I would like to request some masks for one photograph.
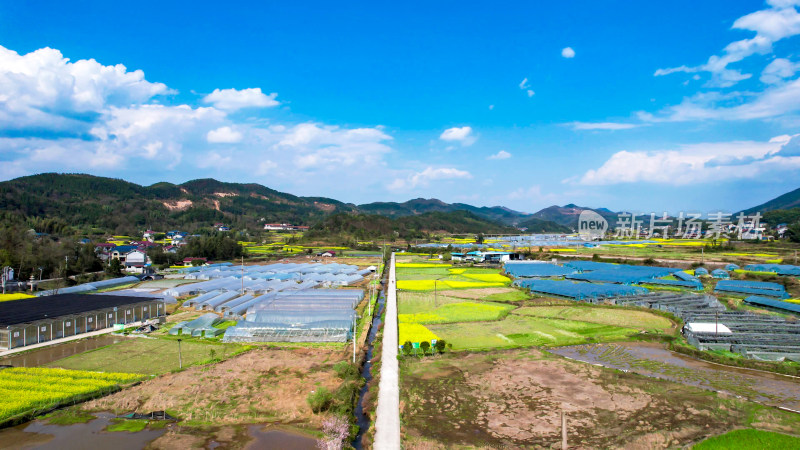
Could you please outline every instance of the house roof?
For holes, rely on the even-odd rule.
[[[56,295],[44,296],[14,301],[0,302],[0,326],[6,326],[48,319],[54,319],[61,316],[67,316],[100,309],[116,307],[160,299],[156,298],[95,294],[58,294]]]
[[[139,250],[138,249],[136,245],[125,245],[121,246],[117,246],[113,249],[115,252],[124,253],[128,253],[135,250]]]

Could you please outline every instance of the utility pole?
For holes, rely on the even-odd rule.
[[[182,339],[177,339],[178,344],[179,358],[179,368],[182,369],[182,360],[181,347],[181,343]]]
[[[566,449],[568,448],[567,433],[567,424],[565,411],[562,408],[561,415],[562,437],[562,450]]]
[[[243,261],[243,257],[242,255],[241,272],[241,295],[244,295],[244,270]]]

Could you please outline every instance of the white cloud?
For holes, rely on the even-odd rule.
[[[775,118],[790,113],[800,111],[800,78],[784,83],[774,85],[759,93],[733,92],[726,94],[715,92],[700,93],[684,99],[682,103],[669,107],[654,115],[642,112],[638,113],[639,118],[646,122],[677,122],[701,120],[747,120]]]
[[[474,136],[472,128],[468,126],[462,127],[455,127],[447,129],[440,134],[439,139],[448,142],[459,142],[462,146],[467,146],[471,145],[478,139]]]
[[[527,77],[520,82],[519,87],[520,89],[524,90],[528,88],[529,86]]]
[[[534,91],[529,89],[528,91],[527,89],[527,93],[528,97],[532,97],[536,94],[535,93]]]
[[[405,178],[397,178],[387,187],[392,190],[399,190],[412,189],[418,186],[428,186],[430,182],[442,180],[465,179],[471,179],[472,175],[469,172],[453,168],[438,168],[428,167],[422,171],[414,173]]]
[[[757,34],[751,38],[732,42],[725,47],[721,56],[715,55],[711,56],[705,64],[693,67],[689,67],[685,65],[666,69],[658,69],[654,75],[661,76],[679,72],[691,73],[696,72],[710,72],[712,76],[707,85],[713,87],[729,87],[742,80],[750,78],[752,74],[745,74],[737,69],[729,69],[729,65],[740,61],[754,54],[770,54],[773,50],[773,43],[800,33],[800,16],[794,6],[797,2],[785,1],[777,1],[769,3],[774,7],[755,12],[741,17],[734,22],[732,28],[753,31]]]
[[[691,144],[681,146],[676,149],[653,151],[621,151],[614,154],[599,168],[587,171],[580,179],[580,183],[586,185],[607,185],[642,182],[675,185],[714,182],[736,179],[750,179],[762,176],[776,176],[776,173],[800,170],[800,156],[794,155],[792,141],[798,141],[798,135],[793,137],[784,135],[773,138],[766,142],[742,141]]]
[[[508,152],[504,150],[500,150],[499,152],[488,157],[487,159],[494,160],[502,160],[510,158],[512,155]]]
[[[0,128],[22,130],[31,128],[66,132],[72,134],[84,133],[91,120],[111,106],[123,107],[143,103],[158,95],[171,93],[164,84],[146,81],[142,70],[128,71],[124,65],[105,66],[92,59],[72,62],[55,49],[43,48],[24,55],[0,46]]]
[[[272,93],[268,95],[264,94],[260,88],[249,88],[240,90],[232,89],[216,89],[210,94],[204,97],[203,101],[208,104],[211,104],[217,108],[228,111],[233,111],[245,108],[264,108],[278,106],[279,102],[275,100],[277,93]]]
[[[288,129],[281,135],[277,147],[291,152],[295,166],[301,169],[329,169],[353,166],[362,167],[375,164],[381,160],[382,156],[391,150],[386,143],[393,139],[378,128],[343,129],[335,126],[329,126],[313,123],[303,123]]]
[[[561,52],[562,57],[567,58],[573,58],[575,55],[575,51],[570,47],[565,47]]]
[[[241,142],[243,136],[241,132],[235,130],[229,126],[225,126],[209,131],[206,138],[209,143],[236,143]]]
[[[490,106],[489,104],[489,110],[493,110],[495,106],[496,105],[491,104]]]
[[[770,84],[774,84],[782,82],[785,79],[793,77],[796,72],[800,70],[800,63],[794,63],[787,59],[781,58],[776,58],[767,65],[763,71],[760,80],[765,83]]]
[[[575,130],[621,130],[634,128],[640,126],[639,124],[611,122],[581,122],[577,121],[565,124],[571,126]]]

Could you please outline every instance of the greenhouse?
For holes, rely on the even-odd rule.
[[[709,275],[709,274],[708,270],[702,267],[699,267],[694,270],[694,275],[697,276],[702,276]]]
[[[107,289],[112,287],[141,282],[138,277],[132,276],[125,276],[127,277],[116,278],[81,284],[73,286],[50,290],[42,291],[35,294],[38,296],[46,296],[58,294],[79,293],[88,293],[102,289]]]
[[[576,270],[569,268],[547,263],[519,262],[507,262],[504,266],[506,273],[516,278],[533,278],[556,277],[563,277],[563,276],[576,273]]]
[[[354,309],[363,299],[364,295],[362,290],[315,289],[271,295],[264,299],[255,299],[247,309],[246,318],[227,330],[223,342],[271,342],[278,341],[301,342],[344,342],[351,338],[356,316]]]
[[[213,326],[223,320],[217,315],[213,313],[207,313],[191,321],[181,322],[172,327],[169,331],[169,335],[190,335],[194,337],[214,337],[224,333],[224,330],[215,327]]]
[[[773,299],[771,298],[755,296],[750,296],[744,299],[744,302],[752,305],[765,307],[778,310],[785,313],[787,312],[795,314],[800,314],[800,304],[796,304]]]
[[[789,294],[785,291],[785,287],[777,283],[739,280],[720,280],[715,287],[715,292],[719,292],[741,294],[750,294],[758,296],[782,298],[790,298]]]
[[[729,271],[738,270],[741,268],[736,264],[730,263],[725,266],[725,270]]]
[[[595,301],[603,299],[644,294],[648,292],[646,288],[613,284],[593,283],[575,283],[567,281],[545,280],[524,280],[522,281],[515,281],[515,285],[528,289],[533,293],[545,294],[569,298],[576,300],[580,300]]]
[[[735,352],[749,358],[765,360],[782,360],[789,359],[800,362],[800,324],[777,316],[741,311],[730,311],[713,296],[662,292],[635,297],[621,297],[613,300],[618,305],[646,307],[671,313],[680,318],[684,323],[719,324],[721,328],[710,331],[704,327],[685,327],[682,331],[689,343],[701,350],[723,350]],[[780,307],[792,304],[766,298],[761,299],[750,297],[755,305],[757,301],[759,306],[776,305]],[[722,329],[727,329],[731,333],[718,333]]]
[[[687,281],[689,281],[697,283],[701,283],[699,279],[693,275],[690,274],[684,271],[677,271],[672,274],[672,275],[680,280]]]
[[[800,276],[800,266],[793,265],[771,264],[752,264],[745,266],[746,270],[766,272],[771,272],[775,273],[779,275]]]
[[[699,281],[693,282],[695,281],[674,280],[668,279],[662,279],[653,279],[643,282],[643,284],[657,285],[662,286],[670,286],[686,288],[696,290],[703,290],[703,285]]]
[[[722,279],[729,279],[730,277],[729,273],[725,270],[721,269],[716,269],[711,271],[711,275],[713,278]]]

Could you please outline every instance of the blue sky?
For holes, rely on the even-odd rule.
[[[800,186],[800,0],[761,2],[571,2],[567,4],[438,2],[431,4],[380,5],[364,2],[332,6],[326,3],[256,2],[222,7],[216,2],[138,2],[128,7],[106,2],[2,2],[0,15],[0,180],[46,171],[78,172],[117,177],[143,184],[211,177],[226,181],[254,182],[299,195],[325,196],[356,203],[425,197],[481,205],[501,205],[529,212],[554,204],[570,203],[642,212],[731,211],[749,207]]]

